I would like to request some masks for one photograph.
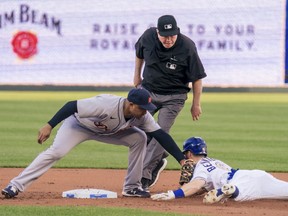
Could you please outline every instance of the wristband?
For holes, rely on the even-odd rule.
[[[184,198],[185,196],[185,195],[182,189],[180,189],[173,191],[173,192],[175,196],[175,198]]]

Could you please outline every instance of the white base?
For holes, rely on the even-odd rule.
[[[98,189],[77,189],[73,190],[65,191],[62,193],[62,197],[67,198],[79,198],[94,199],[113,198],[117,198],[117,193],[115,192],[110,191],[106,190]]]

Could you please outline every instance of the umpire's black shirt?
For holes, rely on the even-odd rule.
[[[189,92],[191,90],[188,86],[189,82],[193,82],[199,79],[201,79],[207,76],[201,61],[198,55],[195,44],[191,39],[180,33],[179,34],[174,46],[168,49],[164,47],[159,40],[157,35],[156,28],[152,26],[152,28],[147,29],[139,39],[135,45],[136,51],[136,56],[141,59],[144,59],[145,63],[143,74],[142,86],[148,90],[155,93],[164,95],[173,94],[180,94]]]

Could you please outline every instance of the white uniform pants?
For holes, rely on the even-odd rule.
[[[233,184],[237,186],[239,190],[239,195],[235,199],[235,201],[244,201],[260,199],[288,199],[288,182],[277,179],[270,174],[264,171],[260,170],[240,170],[235,173],[232,179],[229,183]]]

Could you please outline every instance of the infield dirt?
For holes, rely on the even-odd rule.
[[[288,216],[288,200],[261,200],[239,203],[232,201],[227,202],[223,204],[205,205],[202,202],[203,196],[166,201],[152,201],[151,199],[135,198],[130,198],[122,197],[121,192],[126,170],[98,169],[51,169],[31,185],[24,193],[20,193],[17,198],[8,200],[1,197],[0,205],[17,205],[60,206],[96,206],[107,207],[111,206],[115,207],[136,208],[155,211],[192,214],[218,216],[224,216],[228,215],[239,216]],[[68,190],[83,188],[94,188],[114,191],[118,193],[118,199],[76,199],[62,198],[62,192]],[[151,194],[161,192],[165,192],[170,189],[178,189],[179,171],[168,171],[164,170],[161,175],[157,183],[151,190]],[[14,168],[0,168],[0,185],[1,189],[5,187],[12,178],[20,173],[24,169]],[[276,177],[282,180],[288,181],[288,173],[271,173]]]

